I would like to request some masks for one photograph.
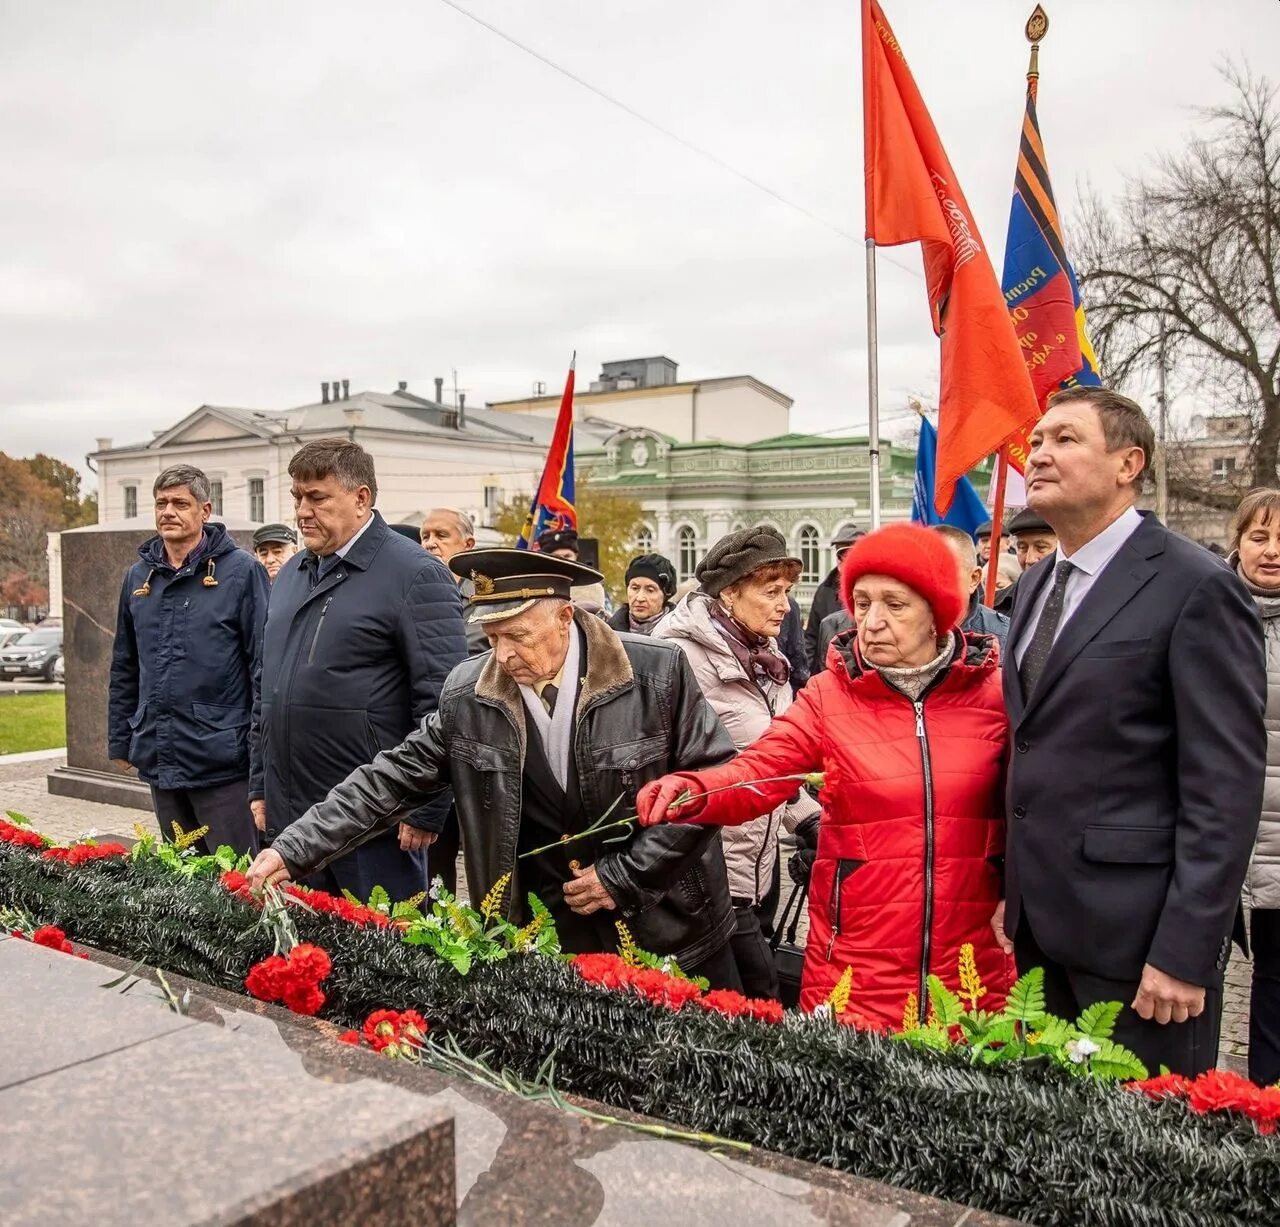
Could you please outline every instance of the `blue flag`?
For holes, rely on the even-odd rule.
[[[956,485],[954,499],[948,513],[942,517],[937,512],[934,497],[937,439],[936,430],[927,418],[922,418],[917,453],[911,521],[927,525],[945,523],[962,529],[972,536],[976,529],[991,519],[989,511],[968,478],[963,476]]]

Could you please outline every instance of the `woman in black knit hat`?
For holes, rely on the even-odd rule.
[[[661,554],[643,554],[632,559],[625,574],[626,590],[626,602],[609,618],[609,623],[615,631],[649,635],[670,611],[677,584],[676,572],[672,563]]]

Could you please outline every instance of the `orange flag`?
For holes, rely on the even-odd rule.
[[[1037,401],[1004,299],[979,231],[897,41],[876,0],[863,0],[863,88],[867,237],[882,247],[920,241],[934,329],[941,338],[941,371],[935,501],[940,514],[948,512],[958,479],[1038,417]]]

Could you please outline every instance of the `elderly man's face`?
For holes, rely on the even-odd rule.
[[[254,554],[267,571],[269,581],[274,581],[285,562],[297,552],[297,548],[293,543],[273,541],[263,543],[254,547]]]
[[[484,630],[499,667],[518,684],[529,686],[555,677],[565,661],[573,618],[573,606],[568,602],[542,600],[520,614],[484,625]]]
[[[564,547],[549,551],[549,556],[575,562],[577,562],[579,555],[578,551],[570,547]]]
[[[297,523],[306,545],[318,555],[331,555],[346,544],[369,516],[372,501],[370,489],[363,485],[353,490],[346,490],[332,473],[321,479],[294,479],[292,489]]]
[[[1038,530],[1016,534],[1017,558],[1020,566],[1024,571],[1048,556],[1057,548],[1058,542],[1057,536],[1051,532]]]
[[[447,564],[450,559],[457,554],[473,548],[475,544],[474,538],[464,535],[456,515],[446,510],[433,510],[425,517],[420,530],[420,538],[423,548]]]
[[[183,485],[160,490],[155,496],[155,519],[158,535],[167,542],[182,543],[199,537],[204,523],[208,520],[212,512],[212,502],[199,503],[188,486]]]

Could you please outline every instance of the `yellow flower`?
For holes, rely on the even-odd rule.
[[[903,1032],[913,1031],[919,1029],[920,1025],[919,1005],[916,993],[912,992],[908,996],[904,1010],[901,1028]]]
[[[516,932],[512,940],[513,948],[518,951],[522,951],[528,948],[536,939],[548,918],[548,913],[540,913],[534,917],[532,921]]]
[[[500,877],[494,884],[481,902],[479,910],[486,922],[491,923],[497,918],[507,887],[511,880],[512,874],[508,872]]]
[[[970,1011],[976,1010],[978,1001],[988,993],[987,988],[983,985],[976,966],[974,945],[966,943],[960,948],[959,961],[959,977],[962,997],[968,1000]]]
[[[184,832],[175,820],[172,824],[174,836],[174,844],[178,851],[183,851],[201,839],[208,833],[210,828],[206,825],[189,832]]]
[[[853,973],[851,966],[846,966],[827,1000],[834,1015],[838,1015],[847,1011],[851,996]]]
[[[638,961],[638,948],[628,927],[623,921],[616,921],[615,925],[620,938],[619,953],[625,963],[629,965],[636,965]]]

